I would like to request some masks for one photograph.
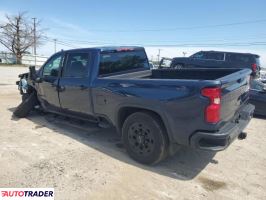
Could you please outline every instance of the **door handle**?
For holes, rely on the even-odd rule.
[[[84,85],[81,85],[79,86],[81,90],[84,90],[88,88],[88,87]]]

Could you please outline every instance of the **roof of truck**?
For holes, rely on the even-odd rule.
[[[245,53],[237,52],[233,52],[221,51],[209,50],[207,51],[203,50],[199,52],[210,52],[225,53],[237,54],[252,55],[258,57],[259,57],[259,55],[250,53]]]
[[[104,51],[115,51],[122,50],[120,51],[125,50],[141,50],[145,48],[138,46],[99,46],[101,47],[97,47],[83,48],[73,49],[65,50],[65,52],[81,51],[92,50],[99,50],[103,52]]]

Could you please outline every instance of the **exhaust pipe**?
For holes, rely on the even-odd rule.
[[[242,132],[238,135],[238,139],[241,140],[246,139],[247,135],[247,133],[246,132]]]

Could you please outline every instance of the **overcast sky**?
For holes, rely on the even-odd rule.
[[[81,47],[99,46],[108,45],[138,45],[146,47],[149,57],[155,59],[157,59],[158,49],[161,49],[161,56],[169,57],[182,56],[184,51],[188,55],[200,50],[216,50],[235,51],[255,53],[261,55],[262,65],[266,66],[266,1],[262,0],[242,1],[244,0],[231,0],[217,1],[209,0],[163,1],[136,0],[132,1],[120,0],[97,0],[92,1],[86,0],[65,1],[61,0],[47,0],[43,1],[29,0],[0,0],[0,21],[3,21],[5,14],[15,14],[21,11],[28,11],[28,17],[36,17],[42,20],[42,28],[46,28],[46,34],[47,38],[42,46],[37,50],[38,54],[50,56],[54,51],[54,46],[53,39],[57,39],[57,50]],[[170,48],[169,45],[175,45]]]

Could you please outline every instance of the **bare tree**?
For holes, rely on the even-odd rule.
[[[35,29],[34,29],[34,25],[26,15],[26,12],[22,12],[15,15],[6,15],[6,22],[0,25],[0,43],[13,53],[15,54],[16,58],[18,64],[21,64],[22,56],[26,51],[36,43],[36,45],[40,45],[40,41],[43,35],[41,31],[37,29],[40,25],[40,21],[37,21],[35,25]],[[36,41],[34,38],[34,30],[37,30],[35,35]]]

